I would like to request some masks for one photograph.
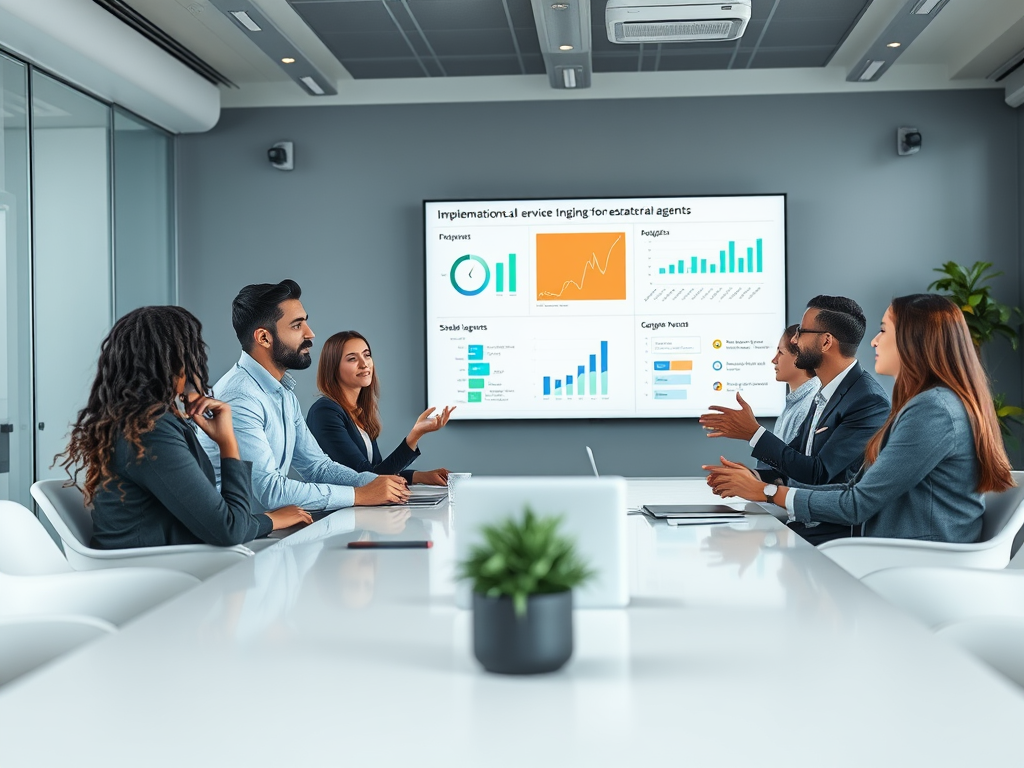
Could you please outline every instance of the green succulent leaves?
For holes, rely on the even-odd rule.
[[[520,521],[510,517],[498,524],[484,526],[480,529],[485,542],[473,547],[467,560],[459,564],[459,577],[472,579],[474,591],[489,597],[507,596],[512,599],[516,615],[522,618],[526,613],[529,595],[562,592],[583,584],[596,574],[575,551],[575,542],[557,531],[563,518],[557,516],[539,517],[527,506]]]

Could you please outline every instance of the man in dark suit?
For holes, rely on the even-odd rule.
[[[815,371],[821,383],[821,388],[796,438],[787,444],[760,425],[748,404],[737,394],[740,410],[711,405],[713,412],[699,418],[711,437],[724,437],[747,440],[752,448],[752,455],[768,467],[756,472],[766,483],[766,499],[777,483],[800,487],[846,482],[862,467],[866,443],[884,423],[890,409],[889,397],[875,379],[861,368],[854,355],[867,327],[864,313],[855,301],[843,297],[817,296],[810,301],[793,338],[799,350],[794,364],[801,369]],[[823,523],[806,525],[791,521],[790,526],[814,544],[851,534],[850,527]]]

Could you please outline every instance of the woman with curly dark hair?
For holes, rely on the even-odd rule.
[[[75,484],[83,471],[85,502],[93,504],[93,547],[104,549],[199,543],[228,546],[252,540],[275,529],[312,521],[308,513],[295,506],[255,515],[251,509],[250,466],[240,460],[232,424],[230,406],[202,393],[209,393],[207,358],[199,321],[185,309],[172,306],[154,306],[137,309],[118,320],[102,344],[97,373],[86,407],[79,412],[62,464]],[[196,429],[202,429],[220,448],[223,488],[217,492],[213,467],[196,437]]]

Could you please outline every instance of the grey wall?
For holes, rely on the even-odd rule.
[[[758,193],[788,192],[790,319],[796,321],[807,298],[819,293],[850,295],[862,304],[871,322],[868,339],[892,296],[926,289],[934,267],[946,260],[991,260],[1008,275],[995,291],[1002,301],[1020,304],[1018,162],[1019,117],[1002,102],[1001,91],[641,100],[227,110],[213,132],[179,139],[180,300],[203,320],[215,379],[238,357],[238,346],[230,327],[229,303],[241,284],[294,278],[302,285],[312,328],[323,337],[354,326],[370,339],[382,382],[383,450],[399,442],[424,404],[422,199]],[[583,446],[591,444],[604,471],[635,475],[690,475],[720,453],[737,460],[750,455],[741,444],[706,440],[695,420],[455,423],[424,440],[422,466],[485,473],[583,473],[587,467]],[[1021,401],[1020,358],[1007,347],[992,354],[994,376],[1013,401]],[[265,150],[278,139],[296,142],[296,171],[276,172],[265,160]],[[895,155],[897,126],[914,125],[923,132],[924,149],[912,158]],[[305,406],[315,399],[314,371],[299,372],[297,393]],[[865,340],[860,359],[870,367],[873,357]]]

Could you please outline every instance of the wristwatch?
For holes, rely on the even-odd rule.
[[[774,503],[774,497],[779,489],[777,485],[768,483],[770,484],[765,485],[763,491],[767,502]]]

